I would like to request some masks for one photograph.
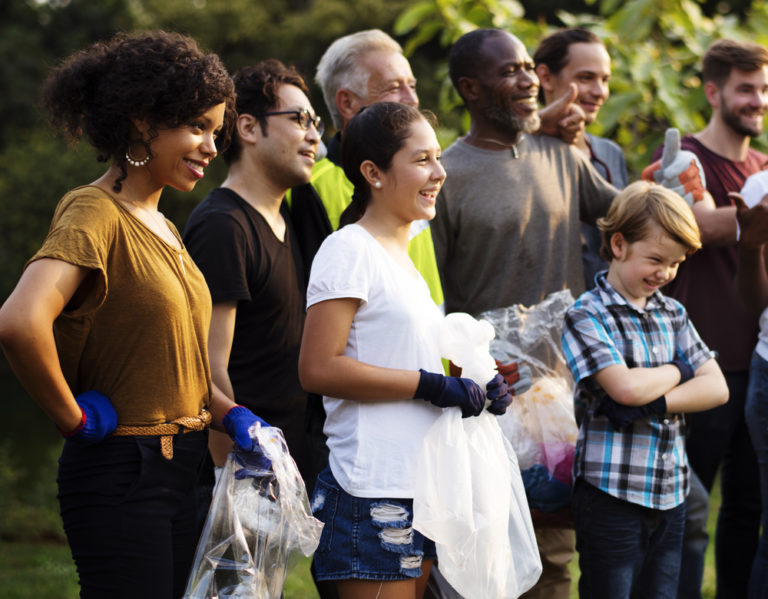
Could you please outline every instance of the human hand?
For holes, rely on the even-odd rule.
[[[733,192],[727,194],[736,207],[736,216],[739,228],[738,241],[740,245],[755,249],[759,248],[768,241],[768,200],[764,201],[766,198],[760,201],[753,207],[748,207],[740,194]]]
[[[529,390],[532,385],[532,373],[530,368],[527,364],[515,361],[503,364],[498,360],[496,360],[497,369],[500,374],[503,375],[513,395],[520,395]]]
[[[66,438],[84,445],[89,445],[102,441],[116,429],[118,422],[118,416],[109,398],[97,391],[91,390],[74,397],[82,413],[81,423],[73,431],[65,432],[59,428],[60,433]]]
[[[486,398],[485,393],[480,386],[470,379],[457,377],[447,377],[441,374],[428,372],[420,368],[420,377],[414,399],[420,398],[430,402],[435,405],[442,408],[456,406],[461,408],[462,417],[477,416],[481,413],[484,407]]]
[[[245,451],[252,451],[259,448],[256,440],[252,438],[249,429],[255,425],[267,427],[271,426],[247,408],[239,405],[234,405],[227,413],[222,422],[222,424],[229,435],[239,448]]]
[[[540,132],[549,135],[559,137],[567,143],[573,144],[584,132],[586,118],[582,109],[574,102],[578,96],[578,89],[575,83],[571,83],[567,91],[559,98],[545,107],[539,110],[539,116],[541,120]]]
[[[692,367],[684,357],[679,351],[675,358],[670,363],[678,368],[680,372],[681,376],[679,384],[682,384],[693,378],[695,374]]]
[[[697,156],[692,152],[681,149],[679,129],[671,128],[666,130],[665,143],[662,158],[646,167],[641,174],[642,179],[654,181],[679,194],[690,205],[703,199],[706,186],[706,181],[703,169]]]
[[[666,399],[663,395],[650,403],[640,406],[626,406],[615,401],[610,397],[606,395],[601,401],[595,412],[596,416],[601,415],[605,415],[609,420],[614,429],[620,430],[629,426],[635,421],[654,414],[659,415],[665,414],[667,410]]]
[[[503,415],[508,407],[512,402],[514,398],[510,390],[505,377],[501,374],[496,374],[492,380],[486,386],[486,394],[491,403],[488,407],[488,411],[497,416]]]
[[[271,462],[264,454],[262,449],[258,442],[250,433],[250,429],[254,426],[270,427],[271,426],[247,408],[236,404],[227,413],[222,422],[225,429],[235,443],[233,455],[242,468],[236,471],[235,477],[240,479],[270,470]]]

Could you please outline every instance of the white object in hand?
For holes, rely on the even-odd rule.
[[[462,368],[462,377],[469,378],[485,389],[486,384],[496,375],[496,363],[490,353],[490,343],[496,335],[492,324],[484,320],[478,320],[466,313],[458,312],[446,315],[439,332],[438,343],[442,356]]]
[[[768,192],[768,171],[760,171],[748,177],[739,193],[744,200],[746,205],[751,208],[758,204]]]

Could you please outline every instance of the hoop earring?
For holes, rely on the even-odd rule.
[[[145,145],[146,155],[142,160],[137,160],[133,159],[130,153],[130,147],[126,150],[125,157],[126,161],[133,167],[141,167],[147,165],[150,161],[152,157],[147,144],[143,144]]]

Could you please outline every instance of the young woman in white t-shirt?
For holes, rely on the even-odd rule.
[[[307,297],[307,315],[299,363],[300,377],[305,390],[323,394],[327,417],[324,430],[330,451],[329,466],[319,475],[312,502],[313,512],[326,525],[314,560],[318,580],[335,580],[341,599],[420,599],[435,555],[435,544],[412,528],[412,505],[415,459],[425,433],[444,409],[460,408],[464,417],[479,415],[484,408],[487,393],[469,379],[444,376],[436,336],[443,314],[430,298],[428,287],[408,256],[410,234],[435,216],[435,200],[446,175],[440,163],[441,150],[432,127],[420,111],[397,103],[377,103],[359,112],[345,128],[342,145],[342,166],[355,188],[352,204],[342,216],[343,227],[326,239],[313,261]],[[492,413],[503,413],[511,401],[505,380],[498,374],[486,387]]]

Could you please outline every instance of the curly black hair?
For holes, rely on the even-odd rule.
[[[223,102],[226,106],[223,129],[216,142],[222,149],[228,145],[235,119],[235,95],[233,82],[218,56],[203,53],[192,38],[176,33],[160,31],[130,34],[120,32],[108,41],[96,43],[72,55],[52,70],[43,85],[42,102],[51,123],[57,128],[61,128],[75,141],[85,136],[98,152],[98,160],[105,162],[111,160],[120,167],[122,173],[112,186],[118,193],[127,174],[125,154],[131,144],[135,142],[131,119],[146,121],[150,126],[150,136],[156,136],[156,127],[177,127],[187,123],[212,107]]]

